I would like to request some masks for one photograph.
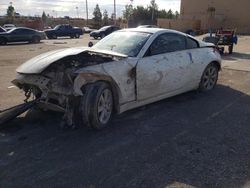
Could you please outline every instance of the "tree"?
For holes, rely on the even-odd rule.
[[[108,21],[109,17],[108,19],[108,13],[106,9],[105,9],[103,13],[103,25],[108,25]]]
[[[14,17],[15,11],[14,7],[13,7],[11,3],[8,7],[7,12],[7,16],[11,18],[13,18]]]
[[[180,15],[178,11],[175,11],[175,19],[178,19]]]
[[[102,18],[102,13],[101,12],[98,4],[97,3],[95,9],[94,7],[93,16],[94,16],[93,19],[96,26],[99,27],[101,26]]]
[[[48,16],[47,18],[47,16],[45,12],[43,10],[42,16],[42,20],[44,24],[46,24]]]
[[[133,14],[133,7],[130,3],[130,5],[125,5],[125,10],[123,12],[123,18],[127,20],[131,19]]]
[[[169,19],[173,19],[174,17],[174,16],[173,12],[170,8],[168,12],[167,11],[168,17]]]

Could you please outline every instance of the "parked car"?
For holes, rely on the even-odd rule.
[[[81,34],[82,36],[83,34],[83,33],[82,29],[77,27],[72,27],[71,25],[65,24],[61,24],[63,25],[57,25],[54,29],[50,29],[46,30],[45,31],[46,34],[49,39],[56,39],[58,37],[64,37],[68,36],[72,38],[79,38]]]
[[[0,44],[3,45],[9,42],[26,42],[39,43],[40,41],[41,40],[46,39],[45,33],[41,31],[34,30],[29,28],[21,27],[17,28],[15,28],[6,32],[0,33]]]
[[[3,27],[6,31],[8,31],[14,28],[15,28],[17,27],[13,24],[4,24]]]
[[[91,29],[88,27],[83,27],[82,29],[84,33],[89,33],[93,31],[95,31],[95,29]]]
[[[99,29],[100,30],[93,31],[90,33],[90,37],[93,37],[94,39],[103,38],[108,35],[115,31],[120,30],[120,28],[116,26],[105,26]]]
[[[154,25],[141,25],[136,28],[160,28],[158,26]]]
[[[27,101],[32,94],[37,100],[41,108],[57,110],[64,113],[63,121],[70,125],[77,123],[86,125],[96,129],[100,129],[108,125],[114,113],[119,113],[176,95],[192,90],[198,89],[202,91],[208,91],[213,89],[217,83],[218,73],[221,68],[221,59],[220,55],[214,48],[213,44],[200,41],[186,34],[172,30],[153,28],[136,28],[121,30],[113,33],[101,40],[91,48],[85,47],[71,48],[61,49],[43,54],[28,61],[17,68],[17,77],[12,82],[26,93]]]
[[[7,31],[2,27],[0,25],[0,33],[5,32]]]

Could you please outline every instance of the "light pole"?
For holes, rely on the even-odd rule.
[[[88,1],[86,0],[86,25],[88,25]]]
[[[78,7],[76,7],[77,18],[79,18],[79,16]]]
[[[116,25],[116,0],[114,0],[114,25]]]
[[[53,10],[52,11],[54,15],[55,13],[55,18],[57,18],[57,11]]]
[[[155,0],[152,0],[152,21],[154,21],[155,7]]]

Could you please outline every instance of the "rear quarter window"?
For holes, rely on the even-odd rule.
[[[188,37],[187,38],[187,49],[190,49],[199,48],[199,46],[198,42],[193,39],[192,39]]]

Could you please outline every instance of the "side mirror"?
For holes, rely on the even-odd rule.
[[[92,47],[93,46],[93,42],[90,41],[88,44],[88,47]]]

